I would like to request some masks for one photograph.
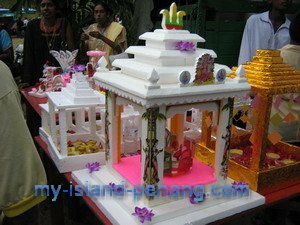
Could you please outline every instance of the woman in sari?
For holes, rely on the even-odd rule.
[[[108,6],[108,5],[102,2],[100,2],[95,4],[94,12],[94,16],[96,23],[90,25],[84,32],[81,36],[81,42],[82,40],[81,49],[83,53],[90,50],[98,50],[106,52],[106,58],[108,63],[108,67],[111,67],[109,60],[109,56],[119,54],[125,51],[127,47],[126,30],[121,24],[112,21],[112,10]]]

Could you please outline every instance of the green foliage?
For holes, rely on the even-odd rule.
[[[156,118],[158,119],[156,120],[162,121],[166,120],[166,116],[165,115],[161,113],[157,113]],[[150,115],[152,112],[151,113],[148,109],[146,112],[142,114],[142,119],[149,120],[150,116]]]
[[[222,107],[222,111],[226,110],[227,111],[229,109],[230,105],[228,103],[226,104]]]
[[[222,111],[226,110],[227,112],[227,110],[231,109],[231,108],[233,105],[233,100],[234,102],[233,98],[228,98],[228,103],[226,104],[222,107]]]
[[[162,121],[166,120],[166,116],[164,114],[160,113],[157,115],[157,117],[158,121]]]
[[[1,0],[0,7],[7,8],[11,9],[10,8],[16,3],[16,0]]]

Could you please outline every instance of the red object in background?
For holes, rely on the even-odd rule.
[[[76,133],[76,132],[72,130],[68,130],[67,133],[72,134]]]
[[[53,72],[54,77],[55,75],[59,75],[63,73],[63,72],[62,68],[58,67],[59,68],[56,68]]]
[[[177,161],[179,160],[182,153],[181,151],[181,147],[179,150],[175,152],[173,156],[175,157]]]
[[[187,146],[182,147],[182,144],[179,148],[173,155],[177,160],[178,162],[178,167],[176,168],[171,169],[178,172],[177,173],[176,175],[181,175],[186,173],[189,172],[193,164],[192,152],[191,149],[186,147]],[[182,150],[183,149],[185,150]]]
[[[168,30],[175,30],[173,29],[178,30],[182,30],[183,27],[179,25],[167,24],[166,27]]]
[[[101,88],[100,86],[99,91],[102,92],[106,92],[106,89],[105,88]]]
[[[188,149],[183,151],[179,160],[178,170],[178,174],[179,172],[180,174],[189,172],[189,171],[193,164],[193,160],[191,156],[191,152],[190,149]]]
[[[87,73],[88,77],[93,77],[93,76],[95,72],[95,71],[93,67],[92,63],[87,63]]]

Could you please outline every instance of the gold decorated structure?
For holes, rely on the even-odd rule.
[[[287,64],[283,63],[283,59],[280,56],[280,51],[276,50],[257,50],[256,54],[251,62],[246,63],[244,66],[248,82],[251,86],[252,91],[257,95],[258,103],[253,107],[252,112],[258,120],[252,124],[252,133],[239,128],[236,132],[232,132],[231,150],[235,153],[242,154],[239,146],[247,144],[251,145],[252,153],[249,163],[250,164],[246,166],[231,159],[229,161],[229,177],[237,181],[244,181],[248,183],[251,189],[263,194],[266,194],[300,182],[300,148],[281,141],[270,142],[269,126],[273,101],[274,96],[291,93],[300,93],[300,71],[297,71],[292,67]],[[211,137],[212,128],[202,129],[202,139],[196,146],[195,154],[198,159],[207,164],[213,164],[215,143]],[[287,160],[285,164],[278,166],[273,166],[267,169],[264,165],[266,156],[272,157],[272,154],[266,154],[268,148],[274,148],[278,149],[285,154],[291,155],[294,160]],[[205,121],[207,117],[211,117],[211,114],[203,114],[202,121]]]

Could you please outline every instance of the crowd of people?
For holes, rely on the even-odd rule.
[[[1,122],[0,131],[1,144],[0,149],[0,161],[1,167],[0,176],[6,180],[0,183],[0,211],[4,211],[9,217],[17,217],[39,203],[42,199],[33,198],[32,188],[33,184],[41,184],[46,182],[45,174],[31,137],[36,136],[40,125],[39,117],[33,109],[28,109],[26,121],[30,128],[30,133],[22,116],[17,87],[14,82],[8,67],[13,58],[13,50],[11,38],[5,30],[0,30],[0,61],[0,69],[2,79],[0,83],[0,118]],[[22,87],[35,85],[42,76],[44,65],[58,66],[57,62],[49,52],[51,50],[72,50],[78,47],[83,52],[96,49],[105,51],[109,69],[111,67],[109,56],[123,53],[127,47],[126,30],[120,23],[114,21],[114,14],[108,5],[102,2],[96,3],[94,9],[94,15],[95,22],[82,32],[80,39],[80,46],[74,46],[73,33],[69,22],[65,19],[60,17],[59,0],[42,0],[40,5],[41,19],[26,20],[26,27],[24,41],[24,70],[22,76]],[[238,65],[242,64],[250,60],[257,49],[281,49],[281,54],[285,62],[300,70],[300,14],[296,15],[292,23],[286,16],[286,12],[292,0],[269,0],[271,8],[266,12],[251,16],[247,21],[242,40]],[[17,178],[23,177],[18,183],[12,183]],[[11,160],[21,162],[17,164],[7,162]],[[8,193],[18,193],[17,197]],[[12,171],[8,176],[7,171]]]

